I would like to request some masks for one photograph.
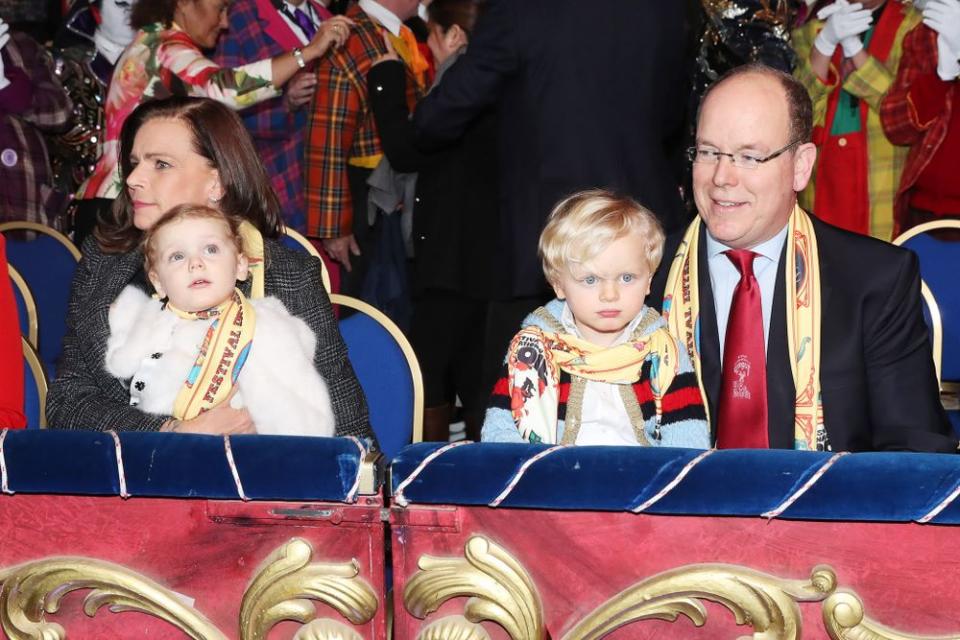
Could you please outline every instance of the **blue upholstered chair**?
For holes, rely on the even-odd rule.
[[[925,316],[930,327],[933,340],[934,358],[937,363],[944,404],[956,432],[960,435],[960,403],[956,394],[960,389],[960,288],[956,283],[957,274],[960,269],[960,241],[936,235],[938,230],[946,230],[955,236],[960,232],[960,220],[943,220],[925,223],[912,228],[895,239],[893,243],[911,249],[918,255],[926,303]],[[938,356],[937,332],[941,343]]]
[[[296,250],[305,251],[321,260],[322,279],[325,289],[329,294],[331,291],[331,284],[329,274],[326,266],[318,251],[310,242],[307,238],[295,230],[285,227],[284,234],[280,239],[283,244],[289,248]]]
[[[18,313],[18,317],[21,333],[29,342],[33,348],[37,349],[38,339],[38,318],[35,300],[25,280],[12,265],[8,265],[9,276],[11,281]]]
[[[48,383],[44,368],[36,351],[24,336],[22,339],[22,346],[24,365],[24,414],[27,419],[27,428],[31,429],[46,428],[45,405],[48,387]]]
[[[73,276],[81,254],[68,238],[55,230],[40,224],[27,222],[7,222],[0,225],[0,232],[5,236],[8,262],[15,267],[26,282],[34,296],[39,319],[38,352],[48,371],[53,372],[62,349],[62,343],[66,328],[65,321]]]
[[[340,320],[339,327],[348,349],[350,361],[367,398],[372,428],[377,436],[382,452],[390,459],[406,444],[422,441],[423,401],[423,386],[419,365],[409,342],[396,325],[381,312],[365,302],[341,294],[331,294],[331,303],[353,309],[357,312]]]

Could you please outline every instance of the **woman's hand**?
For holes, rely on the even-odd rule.
[[[312,40],[303,50],[308,61],[321,57],[333,46],[339,47],[345,44],[354,25],[353,20],[341,15],[330,18],[323,22]]]
[[[387,61],[399,61],[400,59],[390,39],[385,32],[382,36],[387,51],[374,60],[372,67]]]
[[[235,409],[230,406],[230,400],[236,392],[235,388],[230,396],[216,407],[189,420],[180,421],[172,420],[165,424],[162,430],[180,433],[188,433],[216,435],[256,434],[256,429],[249,413],[245,408]]]

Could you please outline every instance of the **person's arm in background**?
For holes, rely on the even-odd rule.
[[[0,428],[25,428],[26,420],[23,412],[24,402],[24,363],[18,315],[11,282],[9,277],[3,236],[0,235],[0,307],[0,367],[2,371],[3,384],[0,384]]]
[[[73,105],[53,71],[51,57],[38,43],[24,33],[0,34],[0,39],[10,39],[10,43],[0,45],[3,63],[0,67],[0,111],[16,115],[44,131],[59,131],[69,124]],[[7,26],[0,20],[1,29]]]
[[[486,9],[479,19],[468,49],[444,75],[441,83],[418,103],[414,118],[418,146],[425,151],[436,150],[460,139],[473,119],[497,101],[505,80],[519,69],[520,62],[514,30],[516,25],[515,8],[518,3],[505,0],[489,0]]]
[[[375,63],[368,72],[367,77],[368,95],[380,138],[382,148],[393,169],[400,172],[417,172],[428,162],[429,156],[420,152],[416,145],[415,135],[406,100],[406,71],[402,62],[397,59],[385,59]]]

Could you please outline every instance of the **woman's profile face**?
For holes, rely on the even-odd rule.
[[[149,229],[169,209],[180,204],[215,204],[223,195],[218,172],[208,160],[194,151],[191,131],[182,121],[174,119],[156,118],[143,123],[135,136],[130,159],[132,169],[126,180],[130,200],[132,204],[134,226],[141,231]]]
[[[174,15],[174,19],[180,27],[184,29],[193,41],[200,47],[204,49],[213,49],[221,32],[229,27],[227,15],[229,0],[179,0]]]

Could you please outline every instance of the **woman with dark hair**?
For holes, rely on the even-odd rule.
[[[276,240],[280,230],[279,205],[247,132],[236,113],[214,100],[177,97],[143,103],[129,116],[120,135],[120,173],[126,187],[119,195],[110,214],[99,222],[94,239],[88,239],[73,285],[62,358],[47,400],[47,418],[52,428],[103,430],[175,431],[198,433],[251,433],[254,426],[246,410],[237,410],[224,403],[193,419],[180,421],[172,417],[149,415],[130,405],[131,391],[104,368],[109,327],[107,310],[124,287],[132,283],[148,293],[154,293],[144,273],[144,257],[139,246],[143,235],[168,209],[180,204],[206,204],[240,220],[245,252],[251,262],[251,277],[239,287],[249,297],[269,295],[279,298],[289,312],[305,321],[317,337],[314,365],[328,385],[336,421],[336,434],[372,438],[365,400],[351,366],[321,279],[319,259],[286,248]]]
[[[344,17],[335,17],[324,22],[307,45],[275,57],[257,61],[233,69],[221,68],[202,52],[213,48],[221,31],[227,28],[227,0],[138,0],[131,11],[131,25],[138,30],[133,41],[118,60],[109,87],[105,108],[106,122],[99,161],[92,174],[79,189],[77,211],[77,240],[81,243],[84,235],[122,190],[118,169],[117,143],[122,125],[134,108],[144,101],[176,95],[213,98],[238,110],[280,95],[279,90],[298,71],[322,56],[333,46],[341,46],[348,36],[352,22]]]
[[[456,145],[431,154],[418,149],[404,96],[406,79],[403,66],[396,56],[388,53],[371,68],[368,74],[369,96],[384,152],[394,171],[418,172],[413,218],[414,258],[412,268],[413,313],[410,338],[424,374],[425,400],[424,440],[448,440],[452,397],[460,397],[468,438],[479,441],[483,412],[491,388],[484,388],[481,375],[485,341],[487,301],[506,285],[498,282],[494,268],[498,219],[496,120],[491,110],[480,116]],[[436,84],[464,50],[483,4],[482,0],[435,0],[428,6],[428,43],[437,65]]]

